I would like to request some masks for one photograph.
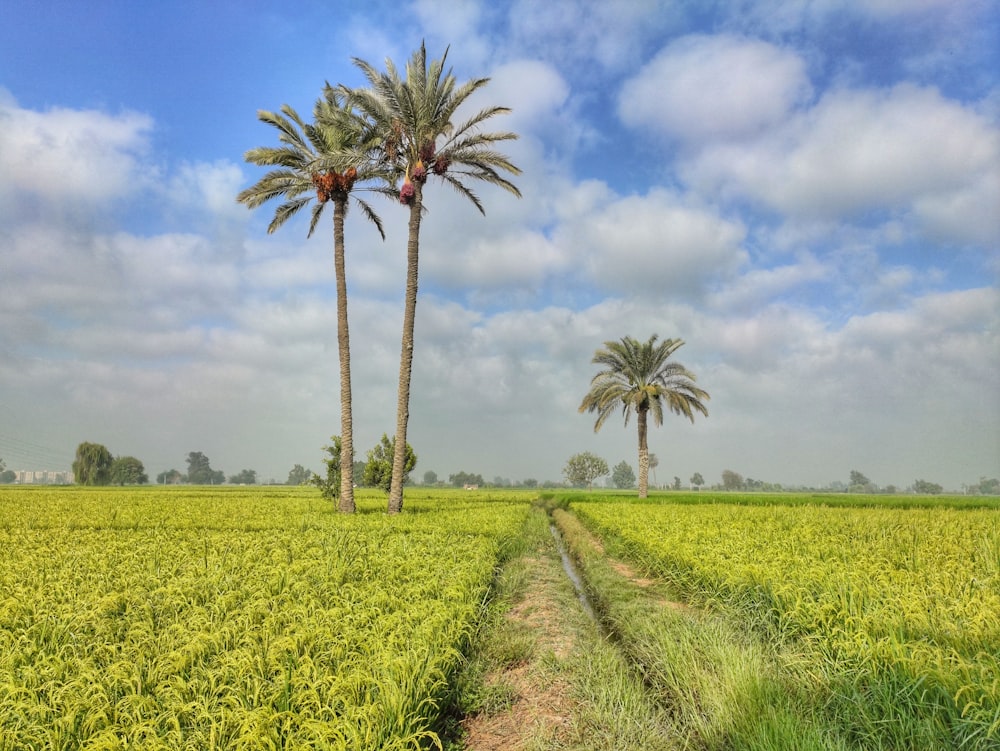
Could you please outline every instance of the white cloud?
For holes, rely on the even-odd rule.
[[[568,100],[570,90],[565,80],[552,66],[540,61],[521,59],[502,64],[492,72],[489,83],[470,102],[470,112],[481,106],[497,104],[511,108],[512,112],[505,116],[499,116],[490,122],[490,129],[512,130],[519,133],[540,130],[539,121],[547,121],[557,116]]]
[[[796,53],[762,41],[726,35],[711,36],[695,35],[673,41],[623,85],[618,101],[618,116],[629,126],[642,127],[689,142],[742,137],[753,134],[780,121],[812,92],[804,62]]]
[[[439,282],[460,287],[469,287],[477,289],[504,288],[523,286],[537,287],[552,275],[564,270],[572,262],[568,255],[541,234],[524,231],[495,236],[483,235],[463,242],[461,252],[448,255],[430,255],[424,268]]]
[[[557,242],[572,250],[570,255],[583,263],[595,285],[624,294],[694,297],[701,296],[712,281],[733,274],[747,259],[741,245],[746,231],[740,222],[723,218],[712,209],[688,204],[669,192],[657,189],[644,196],[629,196],[598,206],[560,231]]]
[[[969,182],[952,190],[932,191],[914,200],[914,214],[927,235],[937,240],[997,249],[1000,244],[1000,156],[997,157],[994,169],[984,169],[977,175],[971,175]]]
[[[801,253],[794,263],[771,268],[762,268],[750,269],[728,284],[724,285],[709,297],[709,301],[713,308],[723,310],[753,309],[760,305],[765,305],[774,298],[804,285],[821,281],[830,277],[832,270],[828,265],[819,261],[812,253]]]
[[[244,186],[245,179],[239,166],[224,160],[220,160],[212,163],[185,163],[180,165],[167,184],[166,191],[168,199],[176,209],[186,211],[199,210],[218,218],[228,217],[244,219],[247,215],[247,209],[236,202],[235,197]]]
[[[904,84],[888,90],[840,90],[829,93],[811,110],[803,112],[749,144],[714,144],[692,158],[682,167],[686,180],[700,191],[747,198],[795,216],[851,218],[872,210],[910,210],[918,201],[920,213],[929,219],[945,214],[951,226],[963,221],[972,223],[965,235],[988,236],[996,214],[964,215],[961,210],[978,208],[989,203],[993,182],[989,176],[1000,162],[1000,134],[982,116],[930,89]],[[943,207],[953,198],[952,213]]]
[[[147,187],[153,182],[149,168],[144,168],[141,160],[148,148],[148,139],[154,123],[147,115],[126,111],[116,115],[90,110],[51,109],[45,112],[22,109],[9,95],[0,99],[0,197],[7,201],[23,192],[54,202],[70,201],[92,206]]]
[[[557,59],[586,67],[596,62],[603,68],[614,71],[624,69],[638,60],[645,42],[677,23],[677,17],[672,8],[657,0],[632,0],[627,3],[595,3],[588,0],[551,0],[542,4],[531,0],[519,0],[510,6],[509,19],[514,44],[525,48],[542,59]]]

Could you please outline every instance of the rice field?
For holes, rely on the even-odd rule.
[[[220,488],[148,489],[12,488],[0,490],[0,749],[413,749],[439,746],[435,724],[450,681],[507,547],[520,531],[529,507],[527,500],[408,500],[408,513],[390,518],[382,512],[383,499],[361,500],[361,514],[340,516],[310,489]]]
[[[441,721],[501,566],[521,542],[534,493],[408,490],[405,513],[389,518],[382,494],[359,495],[359,514],[341,516],[311,488],[251,487],[232,488],[0,488],[0,751],[31,749],[455,749]],[[619,637],[638,640],[618,647],[627,660],[659,642],[663,648],[631,666],[652,696],[692,697],[688,716],[717,706],[698,695],[730,666],[711,663],[745,659],[749,652],[714,644],[722,630],[699,635],[700,613],[719,613],[774,657],[753,657],[781,667],[767,690],[788,691],[784,712],[798,712],[819,749],[1000,748],[1000,509],[903,498],[899,507],[832,505],[794,496],[664,497],[640,505],[627,496],[594,493],[563,503],[602,540],[608,555],[628,560],[693,608],[661,621],[620,594]],[[723,749],[737,737],[706,714],[705,721],[676,724],[691,731],[666,748]],[[651,686],[662,673],[691,688]],[[689,660],[703,672],[686,674],[681,662]],[[752,748],[788,748],[780,740]]]
[[[918,508],[835,508],[811,505],[639,504],[610,501],[574,503],[571,509],[614,550],[638,564],[646,572],[668,583],[681,600],[701,607],[726,610],[792,658],[788,667],[840,722],[859,748],[1000,748],[1000,512],[994,509]],[[928,747],[913,739],[930,739]]]

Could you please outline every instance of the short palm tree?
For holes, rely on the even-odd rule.
[[[709,394],[695,385],[695,376],[679,363],[667,361],[684,342],[679,339],[667,339],[657,344],[658,335],[654,334],[646,343],[625,336],[621,341],[605,341],[605,348],[597,350],[591,362],[605,367],[592,378],[590,389],[579,407],[580,412],[598,412],[594,430],[598,431],[608,417],[621,405],[627,426],[632,411],[636,412],[638,427],[639,472],[639,498],[646,498],[648,493],[648,473],[650,464],[647,442],[647,416],[651,413],[656,424],[662,425],[664,408],[687,417],[693,422],[695,411],[708,416],[708,411],[703,402],[709,400]]]
[[[370,158],[371,150],[364,121],[346,104],[343,93],[328,86],[314,108],[314,123],[305,123],[293,108],[285,104],[279,113],[260,111],[257,118],[279,130],[280,147],[257,147],[246,152],[245,158],[249,163],[276,168],[266,174],[254,185],[239,193],[236,200],[254,209],[275,198],[286,199],[276,209],[267,233],[273,233],[300,210],[315,199],[308,234],[311,238],[326,204],[333,205],[334,253],[337,296],[338,343],[340,365],[341,435],[341,482],[338,509],[346,513],[355,512],[353,469],[353,439],[349,328],[348,323],[345,263],[344,222],[350,197],[357,183],[379,178],[379,172]],[[381,219],[366,202],[354,196],[355,200],[385,239]]]
[[[517,138],[512,132],[481,132],[480,126],[494,115],[509,112],[509,108],[493,106],[481,110],[457,126],[452,122],[457,109],[476,91],[489,82],[488,78],[473,79],[459,86],[450,70],[445,72],[447,50],[442,58],[428,64],[425,45],[411,55],[403,78],[390,59],[386,61],[386,72],[380,72],[363,60],[354,61],[367,78],[371,88],[344,91],[380,134],[382,163],[394,173],[393,185],[401,183],[398,194],[401,203],[409,207],[407,254],[407,274],[398,394],[396,435],[388,513],[397,513],[402,510],[406,439],[418,280],[420,226],[424,204],[423,188],[429,177],[436,177],[470,200],[481,213],[485,213],[482,203],[466,182],[476,180],[501,187],[517,196],[521,193],[501,172],[517,175],[520,171],[507,157],[493,148],[496,143]]]

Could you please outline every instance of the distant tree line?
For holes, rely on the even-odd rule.
[[[142,461],[132,456],[113,456],[103,444],[84,442],[78,445],[72,467],[75,483],[82,485],[93,486],[116,485],[141,485],[149,482]]]

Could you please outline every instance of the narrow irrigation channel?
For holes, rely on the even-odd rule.
[[[555,524],[550,524],[549,528],[554,539],[561,558],[563,569],[572,583],[580,603],[585,613],[600,627],[600,622],[584,587],[582,578],[573,561],[566,547],[561,534]]]

